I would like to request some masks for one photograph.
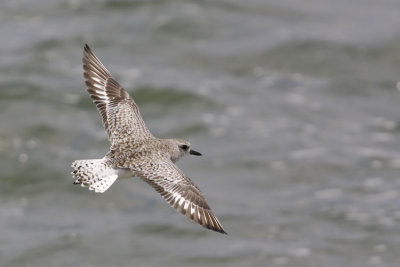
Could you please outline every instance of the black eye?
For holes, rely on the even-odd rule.
[[[181,148],[186,151],[186,149],[187,151],[189,147],[186,145],[182,145]]]

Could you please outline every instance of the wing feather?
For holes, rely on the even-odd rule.
[[[150,185],[165,199],[168,204],[182,214],[204,227],[211,230],[226,234],[221,224],[211,210],[200,190],[193,182],[190,178],[185,175],[173,162],[168,159],[160,159],[157,161],[146,164],[141,163],[140,169],[133,166],[130,167],[135,173],[137,175]]]
[[[102,118],[103,125],[110,141],[113,145],[131,140],[134,141],[142,141],[152,137],[141,116],[138,107],[134,101],[125,90],[119,84],[86,44],[84,48],[83,60],[84,78],[87,89]]]

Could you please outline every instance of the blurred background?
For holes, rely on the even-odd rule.
[[[400,259],[400,26],[400,4],[398,0],[332,0],[257,0],[187,1],[179,0],[57,1],[3,0],[0,5],[0,266],[258,266],[333,267],[398,266]],[[223,235],[203,229],[172,210],[153,189],[139,179],[118,181],[103,195],[72,184],[70,163],[77,159],[100,158],[108,151],[109,145],[98,113],[85,90],[82,74],[81,58],[85,42],[89,44],[110,71],[139,104],[143,116],[153,134],[161,138],[176,137],[188,139],[195,149],[203,153],[204,157],[187,157],[178,164],[199,186],[230,236]]]

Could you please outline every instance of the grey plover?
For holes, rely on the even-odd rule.
[[[75,180],[74,184],[79,184],[99,193],[105,192],[118,178],[139,177],[150,185],[174,208],[182,214],[206,228],[215,231],[226,234],[221,224],[211,210],[199,188],[174,164],[182,157],[189,154],[199,156],[200,153],[192,149],[189,142],[181,139],[159,139],[154,137],[147,128],[141,116],[137,105],[124,88],[122,88],[119,84],[86,44],[84,48],[83,59],[84,78],[88,91],[102,118],[103,125],[107,133],[111,146],[109,152],[101,159],[93,159],[77,160],[72,163],[73,170],[72,174]]]

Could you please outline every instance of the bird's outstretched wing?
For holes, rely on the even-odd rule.
[[[206,228],[218,232],[226,234],[221,224],[211,210],[200,190],[173,162],[166,158],[160,158],[157,159],[153,158],[147,162],[141,162],[140,166],[130,166],[133,172],[153,187],[169,204],[172,207],[182,214]]]
[[[119,84],[86,44],[84,48],[83,59],[84,79],[89,93],[98,110],[102,117],[103,125],[108,135],[109,140],[113,145],[131,139],[134,141],[141,141],[152,137],[141,116],[138,107],[134,101],[125,90]]]

